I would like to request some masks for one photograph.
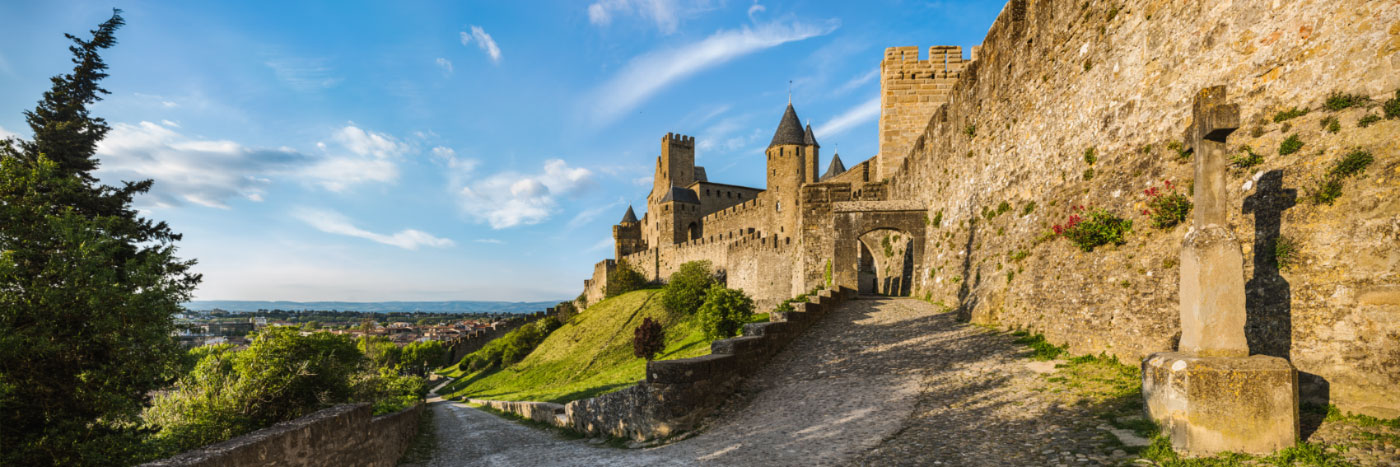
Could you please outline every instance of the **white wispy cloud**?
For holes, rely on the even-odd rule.
[[[191,203],[207,207],[228,208],[228,200],[241,197],[253,201],[262,201],[266,186],[271,183],[269,177],[296,172],[313,159],[289,148],[267,149],[249,148],[231,141],[190,138],[175,131],[173,126],[165,126],[143,121],[136,125],[116,122],[97,148],[97,155],[102,162],[95,174],[106,183],[147,179],[156,180],[151,192],[137,199],[138,204],[145,207],[168,207]]]
[[[454,70],[452,62],[448,59],[439,57],[440,58],[436,58],[435,62],[439,67],[443,69],[444,74],[448,75],[453,74]]]
[[[620,210],[625,201],[620,200],[604,205],[598,206],[580,211],[568,222],[566,229],[568,232],[593,222],[599,215],[603,215],[611,211]],[[618,219],[622,219],[622,215],[618,215]]]
[[[880,98],[877,96],[851,108],[840,115],[814,129],[814,134],[824,137],[839,134],[853,127],[874,120],[880,116]]]
[[[330,191],[342,192],[358,184],[375,182],[384,183],[396,181],[399,175],[398,161],[411,149],[409,145],[390,135],[364,130],[351,123],[332,134],[331,141],[337,145],[333,148],[322,142],[317,144],[326,154],[304,171],[305,178]]]
[[[474,242],[479,243],[500,245],[506,243],[501,240],[493,238],[482,238],[478,239],[475,239]]]
[[[594,112],[595,122],[602,125],[610,123],[673,83],[707,69],[727,62],[735,58],[790,42],[829,34],[839,26],[839,21],[831,20],[821,26],[797,22],[787,23],[774,22],[735,30],[721,30],[702,40],[673,49],[656,50],[634,58],[595,92],[589,106]]]
[[[327,59],[313,58],[283,58],[265,62],[265,65],[272,69],[275,77],[280,81],[297,91],[308,92],[333,87],[343,79],[334,75],[334,71],[329,65]]]
[[[459,35],[462,45],[466,46],[473,42],[484,52],[490,57],[493,62],[499,63],[502,57],[501,51],[495,40],[479,26],[471,25],[469,33],[465,31],[459,32]]]
[[[586,251],[590,252],[611,249],[615,246],[615,238],[607,237],[600,240],[588,248]]]
[[[628,15],[635,14],[654,23],[663,34],[670,34],[676,31],[682,15],[689,15],[709,9],[708,2],[690,2],[689,6],[683,6],[678,0],[600,0],[589,5],[587,9],[590,22],[595,25],[605,27],[611,24],[614,16],[620,14]]]
[[[766,11],[767,8],[755,1],[753,5],[751,5],[747,11],[747,14],[750,20],[756,22],[756,14]]]
[[[832,91],[832,95],[842,95],[859,88],[867,84],[879,76],[880,68],[874,68],[866,73],[853,78]]]
[[[303,208],[294,212],[294,217],[323,232],[365,239],[383,244],[411,250],[415,250],[423,246],[438,248],[450,247],[456,245],[452,240],[438,237],[415,229],[405,229],[389,235],[368,231],[355,226],[348,218],[337,212],[328,210]]]
[[[547,219],[558,211],[558,197],[575,195],[593,183],[593,172],[582,168],[571,168],[564,160],[552,159],[545,162],[541,173],[523,174],[512,172],[501,172],[475,181],[460,180],[461,185],[454,188],[460,206],[464,212],[479,222],[486,222],[494,229],[502,229],[516,226],[537,224]]]

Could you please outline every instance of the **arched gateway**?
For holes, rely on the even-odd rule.
[[[838,202],[833,206],[836,234],[833,255],[833,280],[835,285],[867,293],[909,296],[917,282],[915,271],[924,261],[926,222],[926,209],[916,203],[897,201],[869,202]]]

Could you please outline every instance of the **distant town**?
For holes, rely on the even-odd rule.
[[[467,335],[478,330],[494,330],[519,314],[506,312],[484,313],[410,312],[386,313],[363,311],[262,309],[249,312],[215,309],[200,311],[187,311],[176,316],[176,337],[182,346],[189,348],[206,345],[227,344],[239,346],[248,344],[248,334],[272,326],[298,327],[302,336],[322,331],[354,337],[384,337],[401,346],[420,341],[447,341]]]

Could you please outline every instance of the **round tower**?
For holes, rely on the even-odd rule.
[[[798,217],[799,193],[800,187],[809,180],[808,172],[809,158],[814,158],[815,147],[807,144],[806,134],[790,102],[766,151],[767,161],[767,190],[772,201],[778,232],[771,232],[783,236],[791,236],[795,229]]]

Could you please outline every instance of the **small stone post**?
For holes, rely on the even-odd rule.
[[[1194,224],[1183,240],[1180,271],[1180,305],[1181,337],[1177,352],[1154,353],[1142,362],[1143,390],[1148,416],[1162,426],[1172,440],[1173,448],[1189,456],[1208,455],[1226,451],[1264,454],[1294,445],[1299,435],[1297,373],[1286,359],[1261,355],[1250,356],[1244,329],[1246,318],[1243,258],[1240,246],[1227,223],[1228,198],[1225,185],[1226,139],[1239,125],[1239,105],[1227,103],[1224,85],[1200,90],[1193,105],[1193,120],[1184,138],[1194,150]]]

